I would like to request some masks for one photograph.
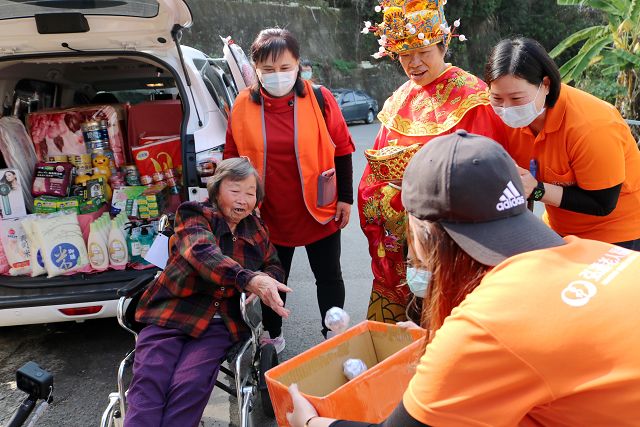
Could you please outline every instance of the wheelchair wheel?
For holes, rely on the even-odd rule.
[[[271,418],[275,417],[274,411],[267,387],[265,376],[265,372],[273,367],[278,365],[278,356],[275,347],[271,344],[262,345],[260,352],[259,375],[259,390],[263,413],[267,416]]]

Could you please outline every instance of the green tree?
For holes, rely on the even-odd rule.
[[[609,79],[612,86],[618,86],[624,90],[615,90],[615,104],[625,118],[637,120],[640,103],[640,84],[636,67],[640,67],[640,0],[558,0],[559,5],[594,9],[602,12],[605,19],[601,25],[595,25],[577,31],[560,42],[550,53],[551,57],[556,57],[566,50],[575,46],[580,46],[579,51],[559,68],[564,82],[578,81],[582,78],[587,77],[596,69],[603,79]]]

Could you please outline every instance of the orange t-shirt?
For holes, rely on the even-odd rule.
[[[613,212],[606,216],[597,216],[577,213],[546,204],[547,220],[550,226],[561,235],[576,235],[580,237],[614,243],[640,238],[640,154],[629,128],[617,110],[609,104],[589,94],[563,84],[556,106],[547,110],[544,129],[535,137],[529,128],[506,128],[507,142],[504,147],[521,167],[528,169],[531,158],[538,161],[537,179],[547,183],[563,186],[577,186],[586,190],[600,190],[623,184],[617,205]]]
[[[640,285],[640,253],[605,243],[568,236],[564,246],[530,252],[509,258],[486,275],[482,282],[445,321],[426,350],[403,398],[404,405],[411,416],[425,424],[437,426],[638,426],[640,422]]]

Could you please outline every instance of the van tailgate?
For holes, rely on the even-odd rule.
[[[36,277],[22,276],[14,277],[4,276],[0,277],[0,310],[53,305],[83,303],[98,301],[114,300],[118,299],[117,290],[132,280],[142,275],[155,275],[157,268],[144,270],[132,270],[110,271],[92,274],[78,274],[48,278],[44,276]]]

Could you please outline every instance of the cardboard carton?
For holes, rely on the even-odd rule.
[[[287,426],[286,413],[292,411],[293,407],[288,391],[289,384],[297,383],[300,391],[313,405],[321,416],[377,423],[383,421],[393,410],[401,400],[409,381],[414,374],[420,357],[425,351],[425,331],[421,329],[407,330],[394,325],[370,321],[365,321],[266,372],[265,376],[270,396],[279,426]],[[343,362],[350,358],[362,359],[369,369],[349,382],[343,372]]]

